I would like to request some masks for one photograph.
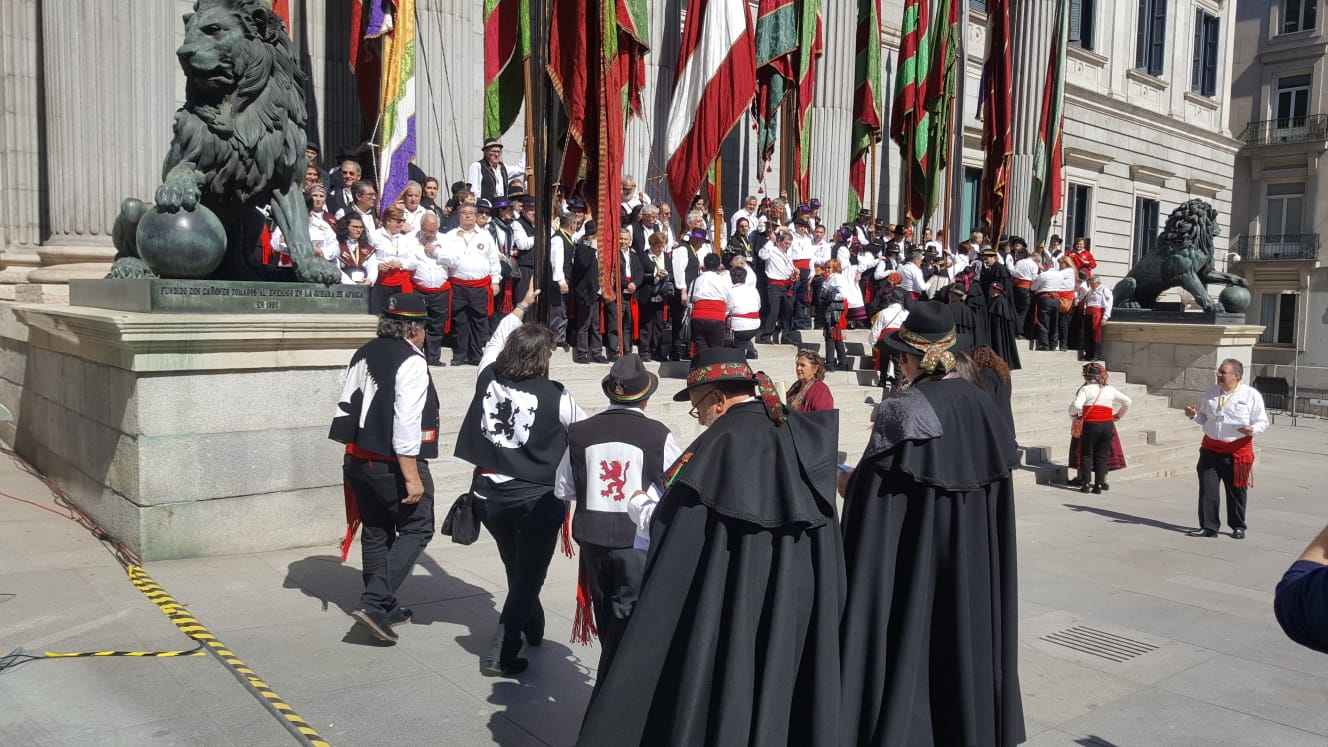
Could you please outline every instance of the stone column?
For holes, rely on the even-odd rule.
[[[1005,226],[1005,234],[1022,236],[1031,242],[1033,229],[1028,217],[1033,165],[1037,147],[1042,96],[1047,76],[1048,53],[1056,17],[1056,0],[1011,0],[1011,48],[1013,56],[1013,118],[1012,129],[1013,145],[1010,168]]]
[[[188,10],[188,3],[163,3],[158,0],[124,0],[108,3],[73,0],[43,0],[41,7],[41,72],[45,105],[42,131],[45,141],[45,241],[37,250],[42,267],[28,274],[32,283],[65,283],[70,277],[97,277],[104,275],[114,254],[109,235],[120,201],[129,196],[150,200],[161,180],[161,165],[170,144],[173,113],[177,106],[177,81],[181,76],[174,54],[182,26],[180,9]]]
[[[853,106],[856,58],[856,38],[857,2],[850,0],[825,0],[822,13],[823,54],[818,62],[814,98],[812,106],[811,161],[811,194],[805,198],[818,197],[823,203],[821,213],[823,221],[832,229],[847,219],[849,186],[849,162],[852,152]]]
[[[6,199],[0,202],[0,282],[0,299],[11,300],[13,296],[11,284],[23,280],[30,268],[41,264],[35,250],[40,242],[42,185],[40,165],[42,144],[40,135],[38,102],[40,51],[39,47],[40,17],[37,0],[12,0],[0,4],[0,183],[5,185]]]
[[[664,171],[667,164],[666,131],[675,80],[682,26],[681,0],[653,0],[647,4],[650,48],[645,58],[646,81],[642,96],[642,117],[629,119],[625,143],[623,172],[635,177],[639,190],[646,191],[654,201],[669,202],[669,195]],[[675,220],[682,210],[674,209]]]

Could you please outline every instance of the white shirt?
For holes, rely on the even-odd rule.
[[[1094,288],[1090,285],[1083,283],[1082,303],[1087,307],[1103,307],[1103,321],[1109,320],[1112,312],[1114,301],[1112,291],[1104,285]]]
[[[901,275],[901,281],[900,288],[907,292],[922,294],[926,290],[927,282],[920,267],[911,262],[906,262],[900,266],[899,271]]]
[[[797,277],[797,271],[793,264],[791,256],[780,247],[776,241],[767,241],[760,251],[760,256],[766,263],[765,270],[767,278],[777,280],[785,280]],[[797,242],[795,238],[794,242],[795,246]]]
[[[423,217],[430,211],[422,205],[419,205],[414,211],[408,210],[403,207],[406,221],[410,225],[412,233],[419,231]]]
[[[392,441],[394,452],[399,455],[417,456],[420,451],[422,436],[422,418],[428,385],[430,380],[424,353],[406,339],[415,353],[402,362],[396,373]]]
[[[850,309],[863,307],[864,303],[861,288],[858,282],[859,277],[862,271],[861,266],[848,264],[843,266],[840,273],[827,275],[821,291],[824,297],[833,297],[831,289],[837,290],[847,303]]]
[[[1202,426],[1205,435],[1215,440],[1230,442],[1246,436],[1238,430],[1243,427],[1252,427],[1256,436],[1265,431],[1269,423],[1261,394],[1251,386],[1240,383],[1234,392],[1227,394],[1216,385],[1208,389],[1198,407],[1194,421]]]
[[[873,324],[868,336],[868,344],[874,347],[886,329],[898,329],[907,320],[909,312],[900,304],[896,303],[885,307],[873,317]]]
[[[722,301],[731,309],[731,292],[733,288],[732,283],[727,276],[716,272],[701,271],[689,290],[689,303],[694,306],[697,301],[706,300],[715,300]]]
[[[758,329],[762,323],[759,317],[762,302],[756,284],[752,283],[733,286],[730,291],[730,314],[734,315],[731,321],[732,329],[736,332],[750,331]],[[744,318],[735,315],[756,313],[756,318]],[[749,281],[754,277],[754,273],[748,272]]]
[[[349,206],[338,210],[334,217],[339,222],[348,214],[354,214],[359,216],[363,223],[365,240],[372,244],[373,242],[372,238],[374,233],[377,229],[377,225],[374,217],[372,213],[366,213],[360,212],[355,206]]]
[[[560,286],[566,283],[564,271],[564,251],[571,251],[571,236],[560,231],[554,233],[554,240],[550,244],[550,253],[549,257],[552,283]]]
[[[1075,270],[1068,268],[1063,270],[1055,269],[1044,271],[1033,280],[1030,290],[1036,293],[1045,293],[1069,291],[1074,291],[1077,281]]]
[[[1012,277],[1015,279],[1031,281],[1035,279],[1040,273],[1040,268],[1035,260],[1029,257],[1024,258],[1015,262],[1012,271]]]
[[[359,270],[348,270],[342,264],[340,258],[340,246],[338,245],[336,259],[338,268],[342,270],[341,279],[341,284],[357,284],[357,281],[348,274]],[[377,274],[377,265],[372,260],[372,255],[363,265],[364,279],[368,279],[370,284],[376,283]],[[353,256],[359,248],[359,241],[347,240],[346,245],[348,250]]]
[[[1068,410],[1071,417],[1080,417],[1084,412],[1085,407],[1095,406],[1111,407],[1115,416],[1119,417],[1124,415],[1132,402],[1131,398],[1110,385],[1099,385],[1095,383],[1087,383],[1080,387]]]
[[[810,235],[802,234],[795,234],[791,245],[789,254],[791,259],[797,261],[814,259],[816,252],[815,246]]]
[[[753,228],[756,213],[749,211],[744,207],[735,212],[730,219],[730,227],[729,234],[736,233],[738,226],[738,221],[744,218],[748,220],[749,228]]]
[[[481,197],[482,185],[482,167],[488,165],[487,159],[483,159],[472,163],[469,167],[467,174],[467,180],[472,190],[477,197]],[[494,196],[507,196],[507,184],[503,174],[503,165],[500,160],[500,165],[493,167],[495,188]],[[523,171],[508,167],[506,171],[507,179],[523,175]]]
[[[416,286],[426,288],[440,288],[450,280],[448,273],[442,262],[443,256],[441,235],[436,235],[433,241],[426,246],[417,239],[416,243],[418,248],[412,264],[412,283]]]
[[[500,258],[492,236],[488,231],[477,226],[468,233],[464,233],[459,227],[442,236],[443,264],[453,278],[470,281],[488,278],[492,284],[497,284],[501,279]]]

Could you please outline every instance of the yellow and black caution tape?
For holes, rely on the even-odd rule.
[[[48,651],[44,653],[45,658],[111,657],[164,657],[204,656],[208,654],[200,648],[187,650],[165,651],[106,651],[65,653]]]
[[[206,647],[205,651],[217,657],[237,679],[248,688],[267,709],[278,718],[288,731],[303,743],[317,747],[331,747],[327,742],[251,669],[191,615],[185,607],[174,599],[139,566],[130,564],[127,568],[130,581],[173,622],[181,632]]]

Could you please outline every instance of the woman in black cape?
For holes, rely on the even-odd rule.
[[[936,302],[917,303],[903,327],[885,338],[886,344],[902,354],[904,374],[913,382],[908,389],[885,398],[877,408],[871,439],[860,463],[847,481],[843,524],[848,593],[841,629],[841,745],[1013,745],[1024,741],[1025,733],[1017,669],[1017,601],[1012,467],[1016,462],[1014,434],[989,397],[953,372],[955,330],[948,310]]]

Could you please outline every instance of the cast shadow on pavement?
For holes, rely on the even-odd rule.
[[[1075,740],[1075,744],[1084,747],[1119,747],[1114,743],[1094,735],[1089,736]]]
[[[1189,531],[1192,527],[1176,525],[1171,523],[1145,517],[1128,514],[1094,506],[1070,504],[1062,504],[1067,508],[1073,511],[1079,511],[1091,513],[1110,519],[1115,522],[1149,526],[1170,531],[1181,533]]]

